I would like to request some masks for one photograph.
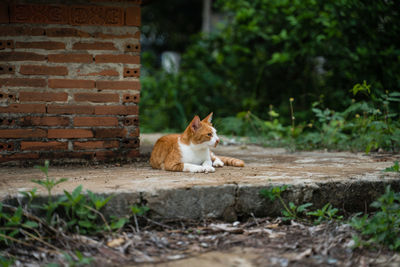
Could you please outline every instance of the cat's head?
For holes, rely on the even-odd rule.
[[[207,117],[202,120],[196,115],[191,122],[187,128],[184,134],[189,135],[187,136],[189,143],[195,145],[208,146],[212,146],[216,147],[220,140],[216,132],[216,129],[213,127],[211,122],[213,113],[211,112]]]

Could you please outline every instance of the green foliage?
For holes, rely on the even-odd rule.
[[[269,115],[269,120],[263,120],[249,111],[238,113],[236,117],[229,117],[215,120],[220,133],[228,135],[249,136],[250,140],[268,146],[292,146],[297,149],[312,149],[325,148],[339,150],[365,151],[367,153],[381,149],[394,152],[400,150],[400,115],[397,110],[393,109],[395,103],[400,102],[400,93],[395,92],[382,94],[370,88],[369,84],[365,83],[354,86],[355,97],[362,97],[358,101],[354,99],[343,111],[335,111],[325,107],[323,99],[312,104],[312,110],[315,117],[303,122],[297,123],[293,119],[291,126],[284,126],[277,112],[270,106]],[[290,103],[295,101],[291,98]]]
[[[41,180],[33,180],[31,181],[37,184],[46,188],[48,193],[49,198],[49,202],[51,197],[51,192],[54,187],[59,184],[63,182],[66,182],[67,180],[66,178],[62,178],[58,180],[50,179],[49,178],[48,173],[49,165],[49,161],[47,160],[45,160],[45,162],[44,166],[34,166],[46,175],[46,179],[45,181]]]
[[[26,206],[27,210],[21,206],[15,207],[0,203],[0,245],[10,245],[14,242],[25,244],[20,238],[27,235],[31,237],[35,240],[41,238],[39,232],[44,226],[40,224],[45,224],[53,229],[59,229],[68,233],[91,234],[100,234],[106,231],[117,231],[123,228],[125,224],[129,222],[129,217],[118,218],[114,216],[107,218],[102,214],[102,210],[107,204],[111,200],[112,196],[106,198],[93,193],[88,189],[84,195],[82,185],[78,186],[71,192],[64,190],[64,194],[58,197],[52,197],[52,191],[56,185],[66,181],[65,179],[54,180],[48,176],[49,163],[47,160],[44,166],[35,167],[45,174],[47,180],[32,180],[46,189],[49,197],[47,203],[37,204],[32,204],[36,197],[37,188],[27,192],[20,192],[27,198],[28,202]],[[137,216],[143,216],[149,209],[148,207],[135,205],[132,210],[135,221],[137,224]],[[32,215],[29,210],[43,212],[46,214],[46,220],[43,221],[37,217]],[[80,262],[86,262],[85,257],[81,258],[79,253],[74,256]]]
[[[400,148],[400,128],[399,113],[390,109],[391,103],[393,107],[400,99],[400,95],[396,92],[382,94],[377,91],[372,91],[369,86],[364,82],[362,86],[358,84],[354,86],[353,93],[358,94],[362,93],[364,99],[359,101],[355,100],[343,111],[339,112],[327,108],[323,109],[319,107],[324,104],[320,102],[314,103],[313,111],[317,119],[314,123],[314,127],[317,131],[307,131],[299,138],[297,143],[299,148],[316,148],[321,147],[333,149],[350,150],[358,151],[363,150],[368,153],[372,150],[383,149],[389,151],[398,151]]]
[[[36,221],[31,220],[31,219],[24,215],[22,207],[12,208],[3,206],[3,203],[0,203],[0,244],[10,245],[17,240],[21,234],[33,231],[40,226]]]
[[[11,265],[15,262],[14,261],[13,259],[4,257],[0,255],[0,264],[2,267],[6,267],[13,266]]]
[[[93,258],[89,257],[84,257],[80,251],[75,251],[75,255],[72,256],[67,253],[64,253],[64,256],[68,263],[68,266],[72,267],[83,266],[88,266],[93,260]]]
[[[298,206],[291,202],[287,205],[283,199],[281,195],[281,194],[287,190],[288,187],[289,186],[285,185],[280,187],[279,186],[270,188],[268,189],[262,189],[260,192],[261,196],[268,198],[271,201],[275,201],[275,199],[278,199],[284,209],[281,212],[283,216],[282,220],[303,220],[301,217],[305,215],[307,212],[307,208],[313,205],[310,203],[306,203]]]
[[[399,161],[395,161],[393,166],[389,167],[384,169],[384,172],[400,172],[400,170]]]
[[[343,216],[339,216],[336,214],[340,211],[336,208],[333,208],[331,204],[329,203],[328,203],[321,208],[322,209],[316,209],[318,210],[308,212],[307,215],[312,217],[316,217],[314,220],[314,224],[319,224],[323,221],[342,220],[343,218]]]
[[[343,217],[336,214],[340,211],[336,208],[333,208],[331,204],[327,203],[322,209],[318,209],[314,211],[308,211],[308,208],[312,206],[312,203],[305,203],[297,206],[293,202],[289,202],[287,205],[282,196],[282,192],[283,194],[288,189],[287,185],[282,186],[278,186],[260,190],[260,195],[274,202],[277,198],[284,209],[281,212],[283,217],[281,218],[285,221],[290,220],[296,220],[306,222],[312,222],[317,225],[324,221],[330,221],[335,220],[339,221],[343,219]]]
[[[369,217],[366,213],[363,217],[359,215],[353,217],[350,222],[351,226],[360,232],[360,236],[356,236],[354,239],[357,246],[369,246],[386,245],[390,250],[400,251],[400,193],[393,192],[389,186],[387,186],[384,194],[370,205],[378,211],[373,215]]]
[[[138,232],[140,232],[139,228],[139,224],[138,221],[137,216],[144,216],[149,210],[150,209],[146,206],[142,206],[134,205],[130,207],[132,212],[135,225],[137,233]]]
[[[141,122],[146,131],[160,131],[168,127],[172,130],[181,131],[194,114],[205,115],[212,111],[220,118],[233,116],[243,111],[248,111],[260,118],[268,118],[267,107],[271,104],[276,107],[284,125],[291,123],[290,108],[286,101],[291,97],[297,98],[293,107],[296,112],[296,122],[305,120],[311,116],[310,104],[324,96],[324,106],[317,107],[323,111],[329,106],[342,111],[352,101],[344,97],[353,85],[367,80],[371,86],[362,84],[353,88],[353,94],[373,88],[381,93],[385,90],[399,91],[398,73],[400,73],[399,48],[393,40],[393,36],[400,36],[400,20],[399,11],[395,0],[362,2],[350,0],[321,2],[313,0],[299,1],[264,0],[219,0],[216,7],[227,16],[215,32],[209,35],[199,35],[184,52],[179,74],[168,74],[148,68],[149,56],[143,55],[142,96]],[[320,140],[321,143],[335,144],[343,139],[340,132],[341,128],[332,121],[329,128],[321,131],[338,130],[329,133],[335,141]],[[373,142],[373,136],[369,136],[358,145],[368,143],[372,150],[384,140]],[[378,131],[385,126],[377,123],[370,126],[367,130]],[[312,145],[312,135],[304,146]],[[398,102],[392,109],[399,110]],[[386,109],[380,109],[383,115]]]
[[[138,216],[142,216],[146,214],[149,210],[150,209],[146,206],[142,206],[135,205],[131,206],[132,215],[133,214]]]
[[[257,143],[262,143],[266,145],[280,145],[286,142],[285,138],[289,135],[290,127],[284,126],[279,122],[279,114],[272,109],[269,112],[270,120],[263,120],[258,117],[249,111],[247,112],[241,112],[236,115],[236,117],[216,118],[215,120],[215,124],[217,128],[220,133],[228,135],[243,136],[247,136],[251,138],[251,140]]]

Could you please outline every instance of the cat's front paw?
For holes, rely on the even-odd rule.
[[[214,160],[212,165],[215,167],[223,167],[224,165],[224,164],[217,156],[215,160]]]
[[[214,168],[211,166],[205,165],[207,166],[203,166],[203,168],[206,170],[203,172],[207,173],[211,172],[215,172],[215,168]]]
[[[199,165],[189,164],[185,164],[184,169],[184,171],[187,171],[193,173],[201,173],[206,172],[206,171],[205,167]]]

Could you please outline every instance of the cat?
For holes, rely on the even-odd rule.
[[[211,122],[213,113],[211,112],[207,117],[202,120],[196,115],[182,134],[172,134],[164,136],[157,140],[150,157],[150,164],[155,169],[160,169],[170,171],[179,171],[197,173],[203,172],[204,173],[215,172],[215,167],[221,167],[225,165],[240,167],[244,167],[244,161],[233,158],[216,156],[210,151],[209,147],[216,147],[220,141],[216,131]]]

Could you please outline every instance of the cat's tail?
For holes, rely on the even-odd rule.
[[[230,157],[218,156],[219,159],[223,162],[225,166],[244,167],[245,164],[243,160],[238,159]]]

